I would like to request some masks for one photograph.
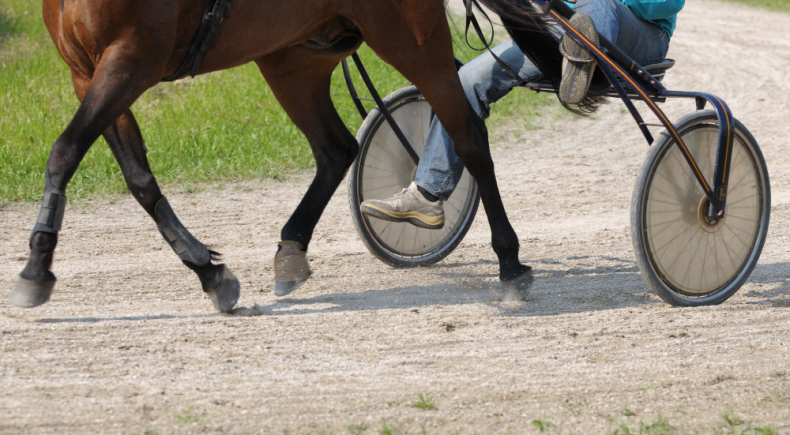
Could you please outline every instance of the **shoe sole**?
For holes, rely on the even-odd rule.
[[[562,71],[562,78],[559,92],[562,100],[569,104],[581,104],[588,92],[596,64],[594,60],[588,63],[573,62],[563,58]],[[598,46],[598,35],[591,17],[578,14],[571,18],[570,23],[575,29],[594,44]],[[570,56],[578,58],[585,56],[592,56],[584,45],[569,36],[565,35],[562,42],[564,49]]]
[[[430,217],[418,212],[388,212],[366,204],[362,204],[359,209],[363,214],[380,219],[393,222],[406,222],[418,227],[434,230],[442,229],[444,226],[444,215],[440,216]]]

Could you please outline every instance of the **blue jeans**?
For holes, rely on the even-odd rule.
[[[593,20],[599,33],[616,45],[641,66],[660,62],[667,54],[669,39],[667,34],[656,25],[639,19],[620,0],[578,0],[574,10],[589,14]],[[522,81],[539,81],[542,76],[540,72],[511,40],[497,46],[492,51],[518,73],[521,81],[517,81],[501,68],[489,53],[484,53],[462,67],[459,74],[464,91],[474,111],[484,120],[490,115],[490,105],[506,95]],[[442,200],[447,200],[455,188],[463,173],[464,167],[455,152],[453,142],[438,120],[434,117],[423,148],[415,178],[415,183]]]

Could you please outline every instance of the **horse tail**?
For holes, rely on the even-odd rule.
[[[562,65],[563,57],[559,50],[559,46],[562,35],[556,24],[548,15],[543,13],[529,0],[478,0],[499,16],[508,33],[521,50],[541,72],[545,81],[549,82],[555,89],[559,89],[562,73]],[[561,104],[570,111],[579,114],[588,114],[594,112],[602,103],[605,98],[588,96],[578,105],[569,105],[560,100]]]

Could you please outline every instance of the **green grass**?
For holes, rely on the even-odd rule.
[[[576,435],[572,432],[565,432],[563,428],[561,423],[558,425],[551,422],[547,420],[532,420],[531,423],[534,428],[541,434],[558,435]]]
[[[400,426],[395,420],[389,422],[386,420],[380,420],[381,427],[378,434],[383,435],[397,435],[401,433]]]
[[[300,131],[289,121],[253,63],[241,67],[171,83],[161,83],[144,94],[132,108],[141,127],[153,172],[160,184],[166,186],[283,176],[289,171],[315,165],[308,145]],[[41,0],[0,0],[0,102],[0,204],[20,200],[39,200],[43,194],[45,163],[52,144],[65,128],[79,105],[71,84],[69,70],[57,53],[41,20]],[[70,199],[99,195],[123,193],[126,189],[120,170],[104,140],[100,138],[85,157],[68,189]],[[496,126],[514,115],[535,113],[551,98],[519,89],[496,105],[489,125]],[[408,84],[406,80],[364,46],[359,52],[382,97]],[[339,68],[333,76],[332,97],[341,116],[351,132],[355,133],[362,121],[349,97]],[[466,47],[456,34],[456,54],[463,62],[472,59],[477,53]],[[357,78],[357,87],[362,87],[361,79]]]
[[[622,415],[625,417],[631,417],[636,416],[636,413],[632,411],[626,407],[621,411],[621,415]]]
[[[777,406],[781,406],[782,403],[790,402],[790,395],[787,390],[785,384],[782,384],[782,387],[776,390],[772,393],[772,397],[774,401]]]
[[[432,395],[428,393],[419,393],[417,400],[408,403],[407,406],[420,409],[427,410],[432,410],[437,409],[433,401]]]
[[[347,427],[347,430],[350,434],[355,435],[359,435],[363,433],[367,428],[367,426],[363,424],[359,423],[361,424],[352,424]]]
[[[195,413],[193,409],[189,405],[185,404],[182,413],[175,413],[174,416],[180,423],[183,426],[195,424],[199,425],[205,423],[210,419],[211,415],[210,413],[200,414]]]
[[[768,9],[777,11],[790,12],[790,1],[786,0],[725,0],[725,1],[741,3],[746,5],[760,7]],[[768,16],[766,19],[770,19]]]
[[[575,403],[562,403],[561,406],[564,409],[574,415],[581,415],[584,408],[588,406],[588,401],[587,403],[586,398],[582,398],[581,400]]]
[[[655,419],[646,421],[639,421],[638,428],[634,428],[633,432],[627,423],[617,419],[612,419],[612,422],[618,427],[610,434],[615,435],[669,435],[676,432],[675,431],[666,419],[659,414]],[[629,411],[630,416],[636,415]]]
[[[730,434],[731,435],[777,435],[778,431],[772,427],[768,426],[757,426],[747,425],[741,418],[736,415],[732,409],[728,409],[720,415],[720,421],[714,423],[711,427],[714,433],[718,435]]]
[[[636,414],[625,407],[620,413],[627,419],[610,418],[610,422],[614,425],[613,431],[605,432],[613,435],[662,435],[695,433],[675,427],[664,417],[660,413],[648,420],[636,419]],[[770,426],[756,426],[748,424],[733,412],[729,407],[720,415],[718,419],[708,424],[708,429],[701,433],[712,433],[716,435],[777,435],[777,430]],[[549,423],[542,422],[549,429],[555,427]],[[542,431],[540,426],[536,425],[541,432],[549,433],[547,429]]]
[[[556,428],[556,425],[548,421],[544,420],[532,420],[531,423],[540,433],[549,433]]]

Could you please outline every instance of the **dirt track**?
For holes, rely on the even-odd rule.
[[[770,170],[773,199],[771,230],[759,265],[738,295],[719,307],[672,309],[651,293],[635,265],[629,233],[629,209],[632,184],[648,148],[620,103],[610,104],[591,121],[560,117],[519,121],[493,134],[495,159],[506,208],[522,243],[522,259],[536,268],[537,282],[527,303],[504,303],[496,285],[496,265],[483,212],[456,253],[432,269],[394,270],[373,258],[355,235],[342,185],[319,224],[309,254],[315,274],[310,283],[285,300],[272,296],[272,260],[279,230],[305,190],[311,174],[305,173],[285,182],[267,181],[210,186],[198,193],[168,192],[171,204],[194,234],[221,252],[244,286],[237,315],[214,315],[193,274],[179,263],[148,218],[130,196],[111,202],[70,203],[53,270],[60,279],[50,304],[25,311],[0,298],[0,433],[202,433],[344,433],[351,427],[379,434],[382,420],[406,433],[535,433],[531,420],[551,421],[559,432],[596,433],[615,430],[615,417],[635,429],[662,416],[679,432],[713,433],[729,408],[748,424],[769,425],[790,434],[790,261],[789,114],[790,44],[786,38],[790,15],[764,12],[728,3],[688,0],[669,53],[679,64],[667,77],[668,88],[708,91],[724,98],[761,144]],[[0,209],[0,288],[10,290],[27,257],[27,238],[39,205],[16,204]],[[438,409],[427,411],[405,405],[430,392]],[[694,109],[691,102],[665,105],[674,118]],[[524,130],[526,122],[537,122],[541,128]],[[568,198],[582,192],[581,203]]]

